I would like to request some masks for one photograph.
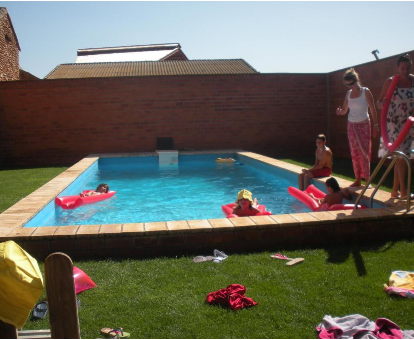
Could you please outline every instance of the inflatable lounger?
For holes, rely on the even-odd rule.
[[[231,158],[217,158],[216,161],[218,163],[234,163],[235,161],[235,159]]]
[[[314,211],[322,211],[345,210],[350,210],[354,209],[354,204],[335,204],[329,207],[326,205],[321,205],[314,199],[309,195],[312,193],[316,199],[323,199],[326,195],[325,193],[318,189],[313,185],[309,185],[305,191],[301,191],[294,187],[288,187],[289,194],[301,202]],[[363,206],[358,205],[358,209],[367,208]]]
[[[115,195],[116,191],[110,191],[110,192],[92,196],[88,196],[82,197],[79,195],[60,197],[55,197],[55,204],[60,207],[64,209],[74,209],[79,207],[83,205],[91,204],[110,198]],[[84,190],[83,193],[84,194],[94,190]]]

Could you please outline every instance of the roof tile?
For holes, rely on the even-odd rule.
[[[242,59],[228,59],[226,60],[182,60],[160,61],[126,62],[85,63],[63,64],[59,65],[46,76],[45,79],[91,78],[102,77],[144,76],[188,75],[234,74],[248,74],[259,73]]]

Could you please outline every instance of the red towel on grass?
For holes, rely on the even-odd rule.
[[[220,304],[231,309],[235,310],[256,305],[258,304],[250,298],[244,296],[246,289],[245,287],[239,284],[231,284],[225,288],[208,294],[206,300],[209,304]]]

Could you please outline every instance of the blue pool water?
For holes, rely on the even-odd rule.
[[[287,186],[297,186],[297,175],[262,163],[252,159],[234,154],[199,155],[179,156],[179,166],[169,166],[160,168],[157,156],[145,157],[101,158],[58,196],[75,195],[85,189],[95,189],[99,183],[107,183],[111,190],[117,191],[116,195],[110,199],[93,204],[80,207],[74,210],[64,210],[56,206],[53,201],[24,226],[44,226],[84,225],[189,220],[223,218],[222,205],[234,202],[238,191],[244,188],[250,190],[259,201],[275,214],[306,212],[311,210],[287,194]],[[215,163],[217,157],[232,157],[237,160],[237,164]]]

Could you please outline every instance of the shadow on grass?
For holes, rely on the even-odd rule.
[[[337,247],[333,248],[329,248],[325,250],[328,254],[327,262],[337,264],[345,262],[351,254],[354,260],[355,266],[359,276],[365,276],[367,273],[363,258],[361,254],[361,249],[358,247],[351,247],[353,248],[345,247]]]
[[[396,241],[377,241],[369,244],[359,245],[360,244],[344,245],[326,248],[325,249],[328,255],[327,262],[337,264],[345,262],[351,254],[355,264],[355,266],[359,276],[365,276],[367,273],[363,257],[362,252],[372,251],[381,252],[383,253],[391,249],[394,245]],[[412,241],[412,239],[408,239],[407,241]]]

